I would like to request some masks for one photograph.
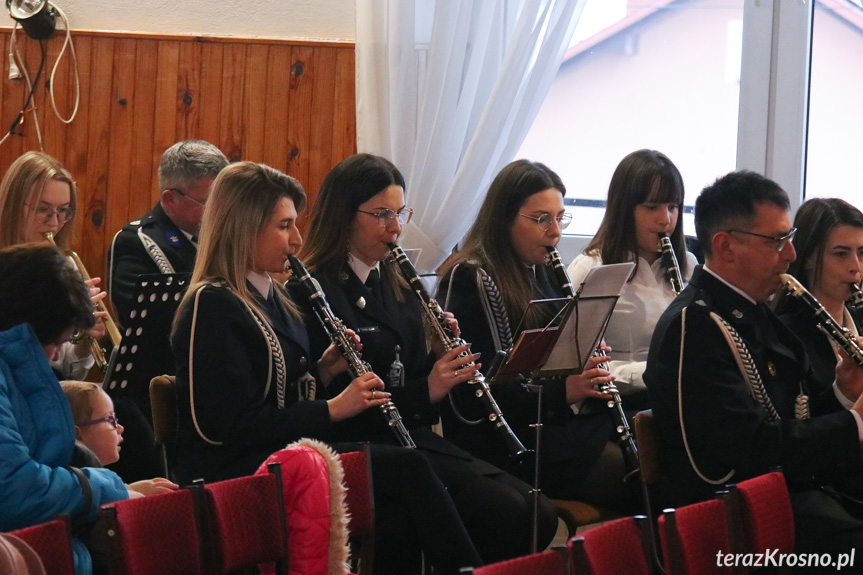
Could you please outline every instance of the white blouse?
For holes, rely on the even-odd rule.
[[[623,396],[646,390],[643,377],[652,334],[661,315],[676,296],[665,276],[665,270],[659,257],[651,266],[644,258],[639,258],[637,274],[623,288],[612,314],[604,340],[612,349],[609,369],[616,378],[615,383]],[[601,257],[581,254],[570,265],[568,269],[572,284],[577,288],[592,268],[602,265]],[[687,284],[698,262],[692,253],[686,252],[687,270],[682,280]]]

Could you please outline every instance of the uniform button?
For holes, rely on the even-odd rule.
[[[412,415],[412,419],[416,421],[418,421],[421,419],[421,415],[416,413]]]
[[[301,368],[305,368],[307,364],[307,360],[305,356],[299,358],[299,364]]]

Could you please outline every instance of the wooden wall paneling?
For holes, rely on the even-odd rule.
[[[214,110],[220,121],[219,136],[215,142],[232,161],[242,160],[244,155],[243,132],[245,84],[246,76],[245,72],[248,60],[248,50],[249,46],[240,44],[224,45],[223,60],[223,71],[222,88],[220,98],[220,109]]]
[[[163,150],[180,139],[199,138],[214,142],[232,158],[265,162],[300,179],[312,199],[330,167],[355,151],[354,90],[354,48],[349,44],[268,39],[198,38],[187,36],[73,31],[81,82],[81,102],[75,122],[67,126],[54,117],[45,84],[65,38],[61,33],[47,41],[48,59],[36,96],[45,150],[65,163],[78,183],[77,231],[71,241],[93,275],[104,274],[104,258],[115,232],[129,220],[141,216],[158,198],[156,170]],[[0,135],[5,132],[23,105],[27,90],[25,82],[7,80],[8,69],[5,65],[0,72]],[[23,151],[40,148],[30,114],[17,133],[0,145],[0,169],[3,173]],[[58,110],[67,117],[74,107],[74,81],[70,59],[62,62],[55,79]],[[40,59],[39,43],[19,33],[17,39],[24,63],[34,78]],[[7,53],[11,29],[0,30],[0,53]]]
[[[27,92],[27,86],[23,77],[17,80],[8,80],[4,74],[2,81],[3,85],[2,102],[2,128],[4,136],[24,104]],[[9,136],[0,147],[0,168],[4,173],[15,159],[22,153],[25,137],[21,133],[25,131],[25,126],[16,127],[15,134]],[[21,59],[19,63],[19,69],[27,61],[26,54],[27,42],[19,42],[24,36],[23,34],[17,37],[16,43]],[[10,38],[10,34],[4,34],[4,52],[8,52]],[[4,69],[8,75],[8,69],[4,65]],[[29,132],[29,123],[26,127]]]
[[[115,48],[111,93],[108,159],[108,176],[106,224],[100,231],[103,246],[117,230],[133,217],[130,207],[131,198],[135,191],[132,186],[132,163],[134,159],[132,152],[133,142],[137,137],[134,133],[134,122],[137,46],[139,42],[135,39],[121,39],[116,41]]]
[[[247,64],[244,71],[245,75],[243,99],[243,160],[263,162],[264,155],[265,137],[269,120],[267,116],[267,68],[270,47],[263,45],[249,45],[247,55]]]
[[[51,74],[60,52],[65,36],[57,34],[54,38],[46,41],[47,57],[42,81],[39,88],[40,102],[40,119],[45,152],[57,158],[65,158],[66,152],[68,126],[58,119],[53,108],[49,89],[51,81]],[[65,110],[68,101],[71,58],[69,54],[64,54],[63,60],[58,67],[54,78],[55,86],[55,100],[59,110]],[[64,117],[68,117],[68,112],[64,112]]]
[[[155,40],[141,39],[137,41],[134,92],[132,96],[133,106],[130,111],[132,115],[132,134],[130,166],[131,170],[131,178],[129,188],[128,217],[125,221],[137,218],[145,214],[151,207],[151,191],[153,187],[154,171],[152,160],[154,149],[154,133],[158,70],[158,44]],[[117,227],[108,231],[112,234],[121,228]]]
[[[178,104],[179,117],[177,123],[177,132],[175,136],[175,141],[196,137],[197,127],[197,118],[199,109],[200,81],[202,63],[201,56],[201,44],[196,42],[182,42],[180,48],[180,54],[177,78],[180,97]]]
[[[113,236],[110,232],[109,185],[109,156],[112,146],[117,145],[112,140],[112,77],[114,69],[115,50],[115,39],[110,37],[95,37],[92,42],[91,53],[91,80],[89,84],[89,120],[85,128],[89,134],[87,143],[88,169],[87,179],[88,187],[80,193],[86,203],[82,206],[79,198],[79,218],[86,213],[86,227],[83,237],[83,245],[74,246],[82,256],[92,275],[103,275],[105,267],[104,261],[107,249]],[[124,195],[128,191],[116,191],[113,195]]]
[[[266,116],[267,120],[264,144],[264,154],[261,161],[271,166],[283,171],[287,169],[287,159],[289,147],[288,140],[288,121],[292,99],[290,86],[292,81],[291,68],[292,48],[288,46],[271,46],[269,51],[266,72],[267,76],[266,107]]]
[[[313,110],[314,80],[316,74],[313,68],[313,49],[305,47],[294,47],[291,59],[289,89],[291,104],[286,113],[288,124],[284,137],[288,145],[288,149],[285,168],[287,172],[300,181],[310,199],[317,193],[317,188],[310,180],[310,133],[312,122],[312,114],[318,111]],[[299,224],[301,231],[305,232],[310,211],[310,201],[304,213],[300,215]]]
[[[220,113],[223,83],[225,71],[223,67],[224,63],[224,45],[220,43],[203,43],[201,50],[201,82],[198,100],[199,106],[196,129],[191,136],[213,143],[218,146],[220,145]]]
[[[95,175],[91,172],[88,151],[89,146],[90,104],[92,73],[93,37],[84,37],[75,41],[79,72],[80,94],[80,103],[73,122],[66,127],[68,138],[64,164],[76,182],[78,198],[78,212],[76,216],[76,230],[71,242],[76,246],[93,246],[95,242],[85,240],[89,235],[89,229],[104,227],[104,210],[92,211],[87,209],[93,188],[92,181]],[[69,77],[68,104],[60,109],[65,111],[67,120],[74,108],[75,91],[74,78]],[[98,258],[98,253],[95,251],[84,255],[89,259]]]
[[[332,140],[333,165],[356,152],[356,124],[355,120],[356,110],[354,94],[355,90],[355,55],[353,50],[338,49],[336,57],[335,76],[335,108]]]
[[[313,95],[314,111],[311,115],[311,121],[309,147],[309,167],[310,173],[309,184],[314,191],[313,197],[315,197],[325,175],[341,158],[332,158],[332,140],[335,115],[335,74],[336,54],[334,48],[325,48],[314,51],[314,90]]]
[[[163,152],[177,141],[178,121],[184,108],[183,95],[178,85],[180,50],[181,43],[176,41],[159,41],[158,46],[158,63],[156,80],[156,92],[153,146],[150,164],[152,172],[152,179],[149,191],[149,201],[148,206],[153,206],[158,200],[160,194],[157,171]]]

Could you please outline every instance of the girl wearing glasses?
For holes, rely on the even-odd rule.
[[[560,308],[553,305],[527,307],[530,300],[562,297],[564,293],[548,263],[548,247],[555,247],[570,219],[564,210],[565,187],[557,174],[541,163],[518,159],[505,167],[493,180],[476,220],[456,256],[443,265],[438,301],[459,318],[465,340],[486,358],[507,347],[518,338],[519,330],[539,328],[547,324]],[[624,468],[621,453],[614,440],[614,428],[603,401],[595,412],[585,413],[592,398],[607,398],[595,389],[596,384],[612,380],[608,372],[597,366],[603,358],[592,358],[583,374],[544,380],[542,446],[540,475],[542,492],[553,498],[578,499],[629,512],[634,493],[623,485]],[[509,455],[491,425],[469,425],[487,416],[469,386],[462,386],[444,407],[444,434],[475,455],[504,466]],[[514,431],[525,445],[533,445],[535,433],[530,426],[537,418],[537,396],[519,383],[494,384],[493,394]],[[576,415],[570,405],[583,407]]]
[[[58,160],[42,152],[28,151],[14,161],[0,183],[0,247],[30,242],[45,243],[47,232],[53,233],[54,241],[60,250],[67,251],[74,230],[77,201],[76,185],[71,175]],[[151,426],[138,404],[131,398],[117,399],[117,409],[127,426],[126,443],[127,456],[113,468],[129,482],[152,477],[157,474],[160,468]],[[60,379],[82,380],[86,378],[94,363],[88,340],[84,338],[76,343],[65,341],[48,360]],[[97,287],[101,278],[93,278],[87,282],[93,306],[107,295]],[[88,331],[90,336],[98,340],[106,335],[105,324],[97,318],[96,325]],[[71,268],[75,265],[71,258],[66,258]]]
[[[44,234],[51,232],[58,247],[64,250],[68,249],[68,242],[74,231],[77,198],[75,184],[71,175],[58,160],[42,152],[29,151],[14,161],[0,183],[0,248],[30,242],[43,243],[47,241]],[[52,365],[62,377],[72,379],[84,379],[94,363],[87,340],[74,344],[68,343],[62,347]],[[91,288],[91,297],[94,304],[106,296],[96,286],[100,278],[95,278],[88,283]],[[99,321],[90,334],[99,339],[105,335],[104,323]]]
[[[307,241],[302,256],[313,275],[320,283],[334,313],[349,327],[360,333],[364,343],[363,357],[381,377],[419,449],[426,455],[457,506],[473,542],[484,561],[491,562],[529,552],[532,501],[528,485],[496,467],[474,457],[432,431],[431,426],[438,421],[440,403],[453,387],[468,380],[474,371],[463,367],[478,355],[467,354],[466,359],[457,359],[464,346],[448,352],[427,346],[423,312],[391,258],[388,244],[397,240],[411,216],[405,202],[405,180],[397,168],[385,158],[361,153],[339,163],[325,179],[312,211]],[[345,439],[391,444],[396,440],[379,413],[369,411],[339,427],[338,432]],[[541,549],[552,539],[556,525],[556,515],[549,501],[542,497],[539,543]],[[306,314],[312,349],[321,351],[329,343],[315,316]],[[348,379],[343,377],[332,384],[344,386]]]
[[[684,282],[688,282],[697,263],[695,257],[686,250],[682,224],[678,226],[684,199],[684,187],[680,173],[668,157],[657,151],[642,149],[629,154],[617,166],[610,182],[606,210],[598,232],[585,249],[567,268],[572,282],[577,288],[591,269],[599,265],[631,262],[636,264],[635,271],[621,291],[606,332],[605,341],[612,350],[609,367],[628,411],[648,408],[647,393],[643,378],[651,337],[658,319],[676,295],[666,277],[660,249],[660,234],[666,234],[671,240]]]
[[[347,369],[347,364],[332,345],[312,349],[299,311],[281,284],[270,277],[285,272],[289,256],[297,252],[303,242],[296,223],[307,198],[298,181],[268,166],[243,161],[226,167],[216,178],[202,218],[197,259],[189,289],[179,307],[171,339],[177,367],[179,434],[176,446],[176,474],[182,482],[201,477],[210,482],[252,474],[270,454],[305,436],[330,442],[338,439],[338,423],[360,417],[368,410],[380,419],[379,407],[390,397],[379,378],[371,372],[339,386],[332,381]],[[375,573],[397,574],[418,572],[420,549],[442,573],[457,573],[459,567],[480,562],[445,490],[420,452],[401,448],[374,446],[371,452],[375,494]],[[356,451],[356,444],[332,444],[337,451]]]
[[[795,277],[822,303],[829,314],[853,336],[863,334],[859,304],[854,306],[849,298],[859,294],[863,257],[863,213],[842,199],[834,198],[815,198],[806,201],[798,210],[794,222],[797,232],[794,243],[798,258],[790,265],[788,273]],[[780,296],[776,302],[779,316],[803,342],[809,353],[815,376],[822,389],[810,390],[812,397],[833,385],[837,360],[835,349],[831,339],[819,329],[813,319],[811,310],[795,298]]]

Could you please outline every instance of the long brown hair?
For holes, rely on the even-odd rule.
[[[25,204],[35,210],[40,204],[45,185],[52,180],[68,183],[70,190],[70,209],[77,210],[77,199],[75,183],[71,175],[57,159],[45,153],[36,151],[28,151],[14,161],[0,183],[0,247],[7,247],[28,241],[24,236],[24,210]],[[68,249],[69,239],[75,231],[75,217],[64,224],[53,238],[55,242],[61,249]]]
[[[672,203],[678,205],[678,220],[670,239],[680,267],[681,274],[685,275],[687,270],[686,250],[682,219],[684,198],[684,186],[679,170],[667,156],[655,150],[642,149],[629,154],[621,160],[614,172],[609,187],[606,208],[602,222],[597,233],[583,252],[593,256],[600,256],[603,264],[610,264],[632,262],[636,264],[631,281],[638,269],[638,241],[635,220],[635,207],[645,202]]]
[[[527,268],[516,255],[512,241],[512,227],[520,209],[532,195],[550,188],[558,189],[563,196],[567,192],[559,176],[544,164],[521,159],[510,163],[499,172],[491,184],[476,220],[469,231],[462,248],[442,266],[440,272],[444,277],[457,263],[468,260],[476,260],[493,278],[500,290],[511,322],[518,322],[523,315],[530,300],[536,297],[535,281]],[[526,327],[535,327],[540,319],[537,313],[527,318]]]
[[[224,281],[232,292],[253,309],[265,316],[247,287],[246,276],[254,261],[256,240],[270,220],[279,201],[285,197],[292,199],[298,214],[304,209],[306,201],[305,191],[297,180],[271,167],[251,162],[239,162],[226,167],[216,179],[204,211],[200,230],[197,257],[189,288],[180,306],[185,306],[200,286],[217,281]],[[290,313],[299,318],[299,313],[284,291],[277,288],[275,292]]]
[[[385,158],[370,154],[360,153],[347,158],[339,163],[326,177],[311,211],[310,223],[302,253],[302,258],[308,267],[339,281],[349,253],[349,242],[359,206],[392,185],[405,187],[404,177],[395,165]],[[394,262],[388,259],[380,263],[389,267],[390,288],[399,301],[403,301],[402,287],[406,287]]]

